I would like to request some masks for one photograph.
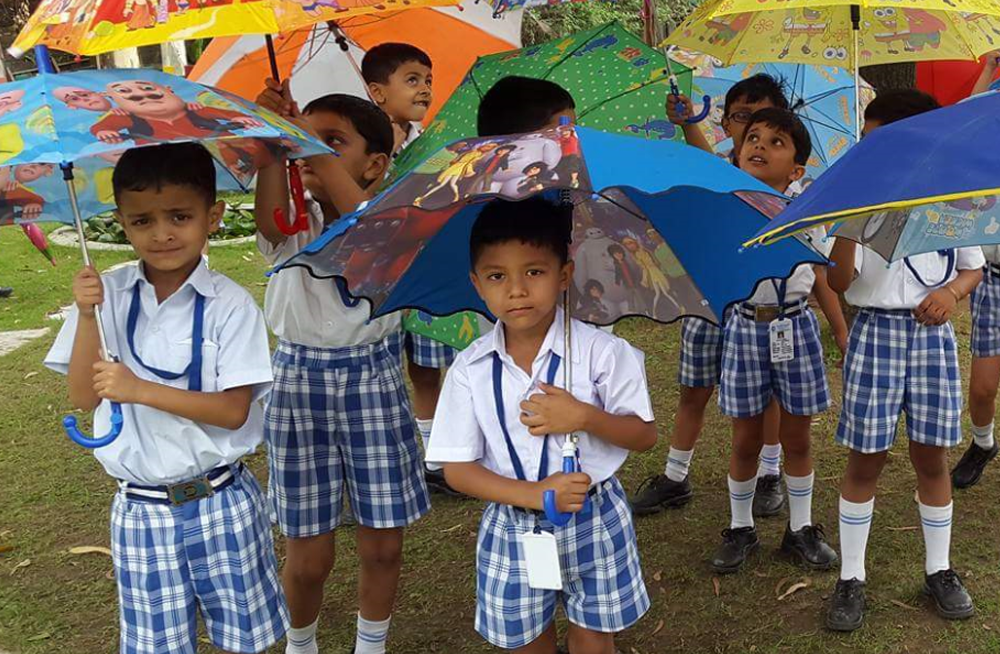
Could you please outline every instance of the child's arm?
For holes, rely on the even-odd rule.
[[[305,158],[306,162],[323,184],[337,212],[342,216],[354,212],[361,203],[371,199],[371,194],[360,186],[355,181],[341,163],[335,155],[321,155]]]
[[[988,91],[1000,63],[1000,50],[994,50],[983,55],[984,65],[983,69],[972,90],[970,96],[979,94]]]
[[[956,278],[947,284],[929,294],[913,313],[918,322],[927,325],[938,325],[943,324],[949,320],[959,301],[971,293],[982,280],[983,276],[982,268],[961,270]]]
[[[813,289],[814,295],[832,330],[838,348],[842,354],[846,353],[848,336],[848,328],[837,293],[832,290],[827,280],[827,266],[818,265],[814,267],[816,277]]]
[[[560,512],[577,512],[582,509],[591,481],[589,475],[580,472],[570,474],[556,473],[538,482],[521,481],[499,475],[474,462],[464,463],[444,463],[444,473],[448,484],[458,491],[485,501],[510,505],[532,510],[544,510],[543,499],[545,490],[555,490],[557,507]]]
[[[283,157],[276,157],[273,163],[259,169],[256,183],[254,212],[255,222],[259,233],[269,242],[273,245],[279,245],[285,241],[287,237],[277,226],[275,222],[275,210],[280,208],[286,220],[290,220],[289,213],[290,207],[286,168],[287,160]]]
[[[686,141],[688,145],[701,149],[714,155],[714,149],[697,124],[687,123],[686,118],[694,114],[693,105],[690,99],[683,94],[678,96],[667,94],[667,114],[669,121],[681,127]]]
[[[73,406],[79,409],[93,411],[99,404],[101,399],[94,389],[93,376],[93,366],[101,360],[96,311],[98,306],[103,302],[103,285],[99,275],[93,267],[86,267],[79,272],[74,279],[73,286],[74,295],[78,309],[77,325],[68,370],[69,398]]]
[[[834,266],[828,268],[826,275],[828,285],[835,293],[844,293],[849,289],[855,278],[855,259],[857,247],[856,242],[843,238],[836,237],[829,258]]]

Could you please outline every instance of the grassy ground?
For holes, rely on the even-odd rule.
[[[1000,506],[995,500],[1000,470],[990,470],[979,486],[957,497],[952,559],[978,604],[978,616],[958,625],[936,619],[919,593],[922,580],[923,547],[905,446],[897,446],[881,482],[869,551],[869,622],[853,636],[835,636],[822,630],[821,613],[837,574],[804,572],[775,555],[784,525],[778,518],[760,525],[763,549],[740,574],[715,580],[706,563],[727,520],[728,506],[725,481],[729,426],[712,407],[692,473],[697,496],[687,508],[637,522],[646,581],[655,603],[642,622],[619,638],[618,647],[625,654],[661,652],[1000,652],[1000,572],[996,564],[1000,543]],[[63,381],[40,365],[55,332],[3,358],[0,367],[0,588],[0,648],[30,654],[57,652],[100,654],[116,651],[117,627],[116,593],[109,558],[102,554],[72,555],[67,550],[80,545],[108,546],[107,512],[114,486],[90,455],[61,435],[60,418],[68,409]],[[476,502],[444,500],[408,533],[404,576],[391,636],[392,652],[488,652],[473,630],[474,588],[473,555],[479,508]],[[15,298],[0,302],[0,329],[24,329],[44,325],[44,315],[70,300],[69,281],[77,266],[76,252],[57,248],[60,267],[51,271],[17,230],[0,230],[0,284],[17,286]],[[675,378],[679,328],[632,320],[618,330],[647,353],[649,377],[661,434],[670,433],[677,393]],[[326,653],[350,652],[353,637],[356,567],[351,533],[347,531],[338,540],[340,559],[329,585],[319,644]],[[838,406],[816,419],[814,433],[817,464],[816,520],[829,526],[829,537],[836,543],[838,482],[846,457],[833,442]],[[212,265],[263,297],[263,261],[248,247],[213,251]],[[620,474],[630,490],[646,476],[662,470],[666,439],[652,454],[632,457]],[[776,596],[800,580],[809,586],[780,601]],[[956,320],[961,340],[968,341],[968,316]],[[104,267],[124,257],[104,254],[96,259]],[[263,477],[263,456],[256,456],[251,466]],[[830,378],[839,394],[839,381],[833,372]]]

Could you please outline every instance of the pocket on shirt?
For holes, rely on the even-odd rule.
[[[202,392],[215,392],[219,390],[217,383],[217,368],[219,353],[219,345],[211,341],[205,340],[202,345]],[[191,337],[173,342],[169,345],[170,358],[173,363],[169,370],[179,370],[188,365],[192,357],[192,346]],[[169,384],[179,388],[188,389],[189,378],[185,376]]]
[[[933,286],[939,285],[943,281],[943,277],[947,271],[947,258],[935,252],[909,257],[910,264],[919,274],[924,283]]]

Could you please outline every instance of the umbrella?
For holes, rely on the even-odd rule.
[[[584,0],[488,0],[488,5],[491,9],[495,17],[501,17],[506,14],[518,9],[526,9],[536,7],[550,6],[567,2],[579,2]]]
[[[858,71],[861,65],[948,59],[975,59],[995,48],[993,36],[1000,35],[1000,4],[968,0],[925,0],[917,6],[903,6],[896,0],[866,0],[862,2],[847,0],[713,0],[700,5],[664,42],[706,53],[720,59],[726,66],[734,63],[782,62],[826,65],[846,68],[855,74],[856,88],[860,87]],[[855,132],[860,135],[860,123],[858,119]]]
[[[341,92],[367,98],[367,89],[360,75],[360,64],[367,49],[384,42],[407,42],[425,51],[433,61],[435,98],[427,117],[431,118],[459,84],[476,57],[520,47],[521,11],[508,12],[502,19],[494,19],[485,3],[471,3],[462,7],[418,8],[397,12],[344,19],[291,32],[274,39],[278,71],[283,78],[290,78],[291,93],[302,106],[320,96],[333,92]],[[246,98],[255,98],[263,89],[263,80],[270,75],[267,53],[259,36],[217,37],[204,51],[189,75],[189,79],[224,89]]]
[[[796,64],[739,64],[722,68],[714,58],[677,49],[671,52],[671,57],[692,68],[694,76],[692,84],[693,93],[709,95],[715,111],[699,126],[719,156],[728,157],[732,147],[732,141],[724,132],[721,121],[726,93],[739,81],[760,73],[767,74],[783,82],[791,106],[810,132],[813,148],[801,186],[806,187],[855,143],[855,94],[853,77],[844,69],[827,66]],[[874,97],[874,90],[866,82],[862,82],[862,108]]]
[[[707,153],[675,143],[636,139],[568,125],[539,133],[467,140],[444,148],[400,180],[361,211],[342,220],[276,270],[303,265],[313,276],[343,278],[350,293],[370,300],[374,317],[409,307],[442,316],[468,309],[489,315],[470,282],[469,235],[478,213],[494,197],[517,199],[541,193],[574,204],[572,256],[577,264],[566,314],[597,324],[609,324],[627,315],[641,315],[666,323],[688,315],[717,321],[728,304],[750,296],[760,279],[786,277],[797,264],[824,261],[815,251],[792,239],[772,249],[736,253],[748,226],[766,224],[768,217],[753,207],[769,207],[773,213],[785,205],[782,197],[740,170]],[[564,449],[564,471],[575,470],[576,443],[571,434]],[[547,500],[548,517],[556,524],[562,524],[552,501]],[[709,245],[703,217],[710,217],[712,241]],[[515,178],[500,173],[516,170]]]
[[[83,215],[93,215],[114,208],[111,178],[113,167],[124,148],[175,142],[200,141],[215,155],[219,174],[226,183],[238,186],[251,179],[259,166],[269,162],[275,153],[309,156],[331,151],[278,116],[230,95],[158,71],[122,69],[61,74],[42,73],[28,80],[0,85],[0,190],[0,224],[32,224],[43,220],[75,224],[85,265],[90,265],[82,223]],[[75,442],[88,447],[100,447],[113,441],[121,430],[122,414],[119,404],[112,403],[112,431],[97,440],[80,433],[73,415],[63,419],[66,431]],[[98,312],[98,332],[103,358],[112,360]]]
[[[814,226],[838,222],[834,234],[861,242],[891,262],[913,254],[960,247],[1000,243],[1000,183],[996,175],[996,153],[1000,147],[1000,94],[991,92],[962,103],[909,118],[875,130],[835,164],[771,224],[760,230],[748,244],[768,244]]]
[[[469,71],[464,80],[422,135],[396,162],[396,175],[405,173],[448,143],[477,134],[477,110],[483,95],[501,78],[514,75],[551,80],[569,91],[577,104],[577,124],[613,133],[637,135],[649,139],[681,139],[681,132],[665,118],[664,105],[670,79],[664,54],[646,45],[615,21],[605,25],[545,43],[506,53],[480,57]],[[685,67],[674,65],[682,92],[690,93],[691,72]]]

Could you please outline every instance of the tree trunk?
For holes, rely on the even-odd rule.
[[[877,92],[894,89],[914,88],[916,84],[915,63],[901,63],[897,64],[889,64],[861,67],[861,76],[872,85]]]

